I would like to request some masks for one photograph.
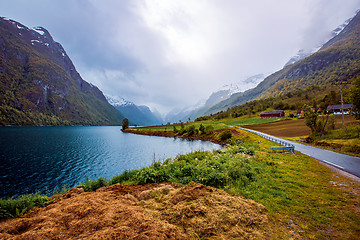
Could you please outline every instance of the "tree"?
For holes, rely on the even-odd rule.
[[[202,135],[205,131],[205,128],[202,123],[201,125],[200,123],[199,130],[201,133]]]
[[[329,115],[327,115],[325,120],[323,119],[319,119],[319,113],[309,106],[305,104],[303,107],[305,120],[305,124],[310,128],[313,136],[316,135],[318,135],[323,136],[325,133],[325,128],[327,124],[329,117]]]
[[[193,125],[191,125],[187,127],[186,131],[188,136],[190,136],[195,134],[195,126]]]
[[[126,118],[124,118],[122,122],[122,130],[126,130],[129,126],[129,120]]]
[[[175,135],[176,133],[177,135],[178,131],[175,125],[173,125],[173,131]]]

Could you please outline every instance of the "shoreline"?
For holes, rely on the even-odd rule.
[[[214,139],[212,136],[192,136],[176,135],[172,132],[171,131],[167,132],[161,131],[136,131],[136,129],[127,129],[125,130],[121,130],[122,132],[127,133],[140,135],[153,136],[165,137],[174,138],[179,138],[187,140],[195,140],[208,141],[217,144],[221,145],[223,147],[227,145],[227,142]]]

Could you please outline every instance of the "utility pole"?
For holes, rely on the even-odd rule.
[[[341,100],[341,104],[342,118],[342,125],[344,129],[344,109],[343,102],[342,87],[342,81],[340,81],[340,90]]]
[[[341,104],[342,120],[342,125],[343,129],[345,127],[344,120],[344,105],[343,101],[342,86],[344,84],[351,84],[346,80],[339,80],[335,82],[339,82],[340,88]]]

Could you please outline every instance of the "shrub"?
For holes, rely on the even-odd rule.
[[[169,177],[166,172],[164,168],[156,169],[152,167],[148,167],[143,169],[138,172],[137,181],[140,184],[152,183],[168,181]]]
[[[195,126],[194,125],[190,125],[192,126],[188,126],[186,129],[186,132],[188,136],[194,135],[196,131],[195,130]]]
[[[213,171],[207,175],[204,179],[203,183],[206,185],[218,188],[225,186],[226,182],[227,184],[227,179],[225,174],[221,172],[217,171]]]
[[[48,197],[43,195],[37,194],[26,194],[28,195],[23,195],[16,198],[0,199],[0,219],[12,217],[12,218],[17,217],[29,211],[34,207],[36,206],[41,207],[46,206],[48,202]]]
[[[238,146],[232,147],[230,150],[232,154],[242,153],[253,156],[254,154],[255,156],[255,150],[254,146],[248,145],[240,145]]]
[[[226,130],[224,131],[219,134],[219,138],[223,141],[225,141],[231,138],[232,136],[232,134],[230,130]]]
[[[110,185],[118,183],[123,183],[127,181],[130,181],[134,179],[139,170],[134,170],[128,171],[130,170],[125,170],[124,172],[114,177],[110,180]]]
[[[200,123],[199,130],[201,133],[202,134],[206,133],[205,132],[205,128],[202,123],[201,125]]]
[[[87,180],[83,183],[79,184],[77,187],[79,188],[83,188],[85,192],[93,191],[97,190],[97,189],[108,185],[108,184],[104,177],[100,177],[100,178],[93,180]]]
[[[212,134],[214,130],[214,127],[211,125],[207,125],[205,128],[205,134]]]

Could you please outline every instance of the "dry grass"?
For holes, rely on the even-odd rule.
[[[45,208],[34,210],[20,218],[3,220],[0,223],[0,239],[198,239],[199,237],[209,239],[261,239],[265,237],[263,228],[267,225],[266,211],[264,206],[242,197],[233,196],[223,191],[198,184],[192,184],[179,188],[176,184],[124,185],[116,184],[109,187],[100,188],[95,192],[85,192],[81,189],[74,189],[63,195],[53,197],[54,202]]]
[[[206,239],[265,239],[263,228],[268,224],[267,212],[264,206],[253,201],[239,196],[233,196],[221,190],[199,184],[192,183],[183,188],[177,189],[166,195],[161,195],[142,202],[141,204],[150,216],[164,220],[179,227],[188,235],[196,239],[199,237]]]

